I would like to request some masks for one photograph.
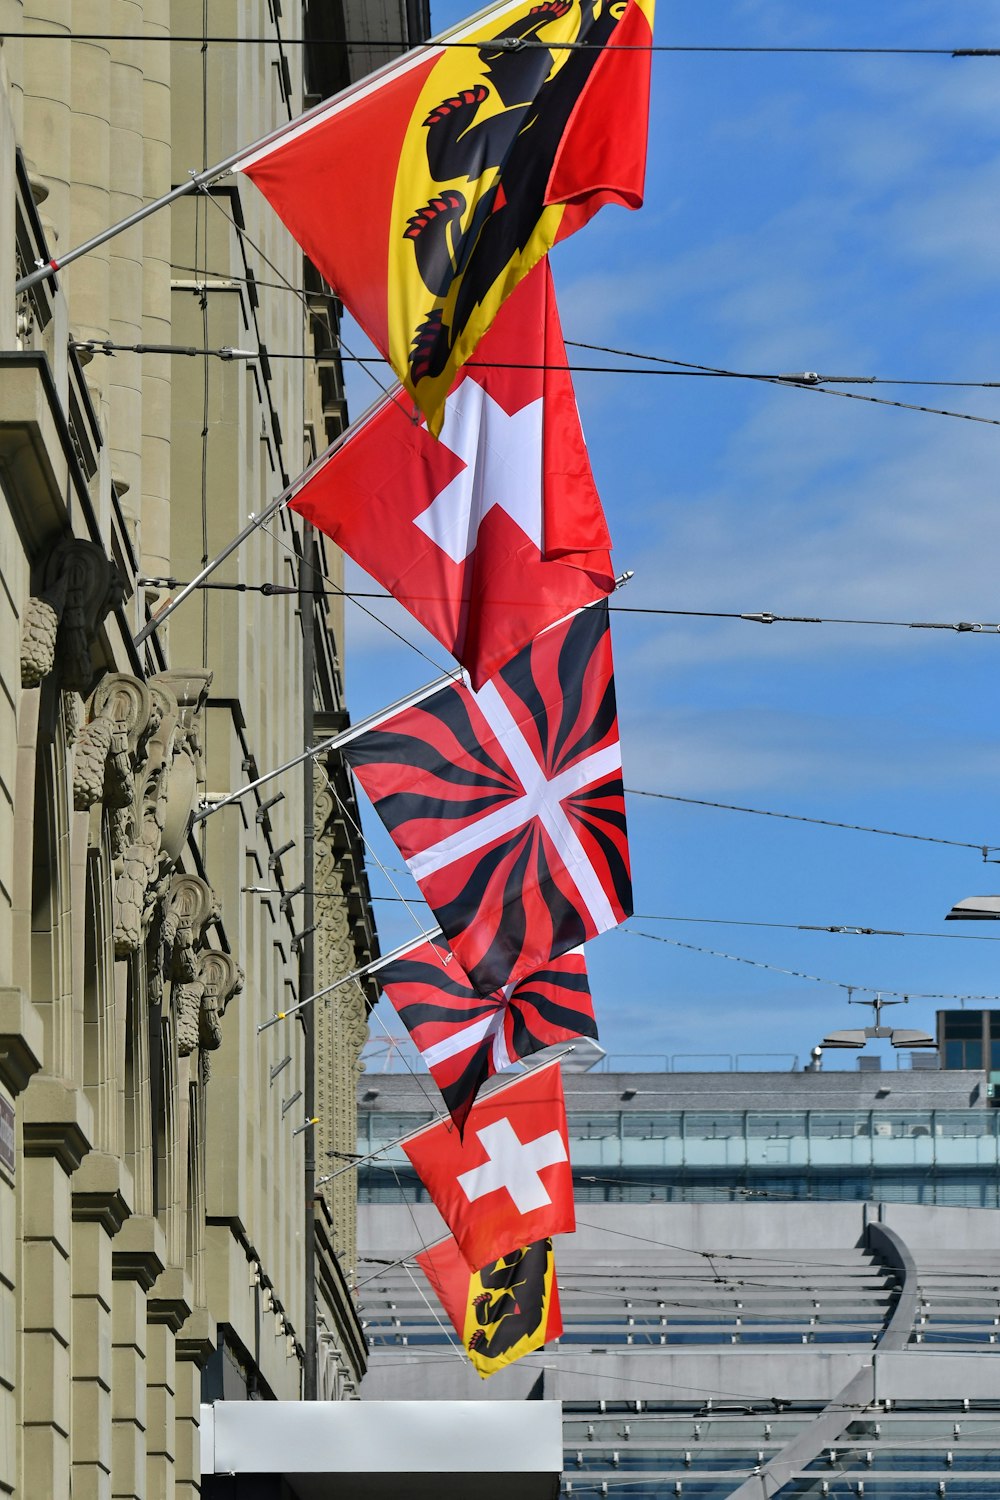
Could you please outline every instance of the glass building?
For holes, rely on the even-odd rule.
[[[392,1141],[429,1119],[436,1101],[429,1080],[367,1074],[359,1107],[359,1154],[390,1148],[361,1172],[359,1279],[371,1359],[362,1398],[556,1399],[563,1403],[564,1495],[592,1500],[756,1500],[771,1496],[877,1497],[881,1500],[1000,1496],[1000,1217],[997,1213],[999,1111],[991,1107],[986,1070],[945,1068],[895,1072],[570,1074],[566,1086],[578,1224],[555,1248],[564,1326],[560,1339],[482,1383],[411,1257],[443,1232],[441,1223]]]

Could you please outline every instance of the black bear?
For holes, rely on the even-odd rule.
[[[467,226],[461,227],[468,200],[460,189],[448,186],[410,217],[404,235],[413,243],[419,274],[430,292],[443,300],[455,282],[461,280],[449,325],[445,326],[440,309],[434,309],[416,332],[409,361],[412,381],[441,373],[452,347],[474,311],[510,261],[524,250],[543,210],[547,183],[569,117],[624,7],[613,0],[588,5],[579,36],[588,46],[572,51],[553,76],[554,52],[543,45],[512,50],[488,44],[478,49],[490,87],[481,82],[442,101],[423,122],[427,132],[427,157],[432,178],[445,184],[461,177],[476,183],[486,172],[500,168],[513,190],[508,199],[498,177],[479,198]],[[535,40],[541,26],[570,12],[570,0],[544,0],[506,30],[504,39]],[[505,108],[477,123],[480,108],[491,96],[491,88]]]

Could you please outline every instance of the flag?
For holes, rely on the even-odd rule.
[[[479,1268],[535,1240],[575,1230],[575,1219],[564,1100],[559,1062],[553,1061],[479,1099],[469,1114],[463,1139],[448,1120],[438,1121],[400,1143],[454,1237],[469,1267]]]
[[[440,443],[411,418],[409,401],[397,388],[307,482],[290,503],[384,585],[468,670],[475,689],[546,627],[614,587],[609,537],[581,429],[547,260],[518,287],[447,400]]]
[[[437,434],[446,394],[506,297],[555,242],[579,228],[607,201],[639,208],[644,186],[653,0],[505,0],[380,70],[243,155],[233,166],[251,178],[411,392]],[[520,39],[522,48],[495,44]]]
[[[477,1372],[484,1378],[562,1334],[562,1323],[551,1238],[517,1249],[471,1273],[454,1239],[450,1237],[415,1257],[459,1336]]]
[[[476,990],[486,995],[521,978],[592,937],[619,924],[631,914],[631,884],[607,604],[602,601],[543,633],[475,694],[462,685],[448,686],[382,722],[344,747],[343,752],[407,862],[452,949]]]
[[[551,1045],[582,1036],[596,1038],[597,1030],[582,949],[575,949],[519,981],[484,998],[476,991],[443,940],[423,943],[380,969],[379,981],[426,1063],[460,1132],[482,1084],[512,1063]]]

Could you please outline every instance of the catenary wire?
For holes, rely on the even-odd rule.
[[[503,369],[565,373],[594,373],[744,380],[808,386],[827,383],[926,386],[968,389],[1000,389],[1000,381],[967,381],[864,376],[844,376],[735,371],[688,365],[681,368],[649,370],[634,366],[615,366],[559,362],[492,360],[488,362],[468,359],[462,369]],[[224,361],[256,357],[257,351],[240,349],[227,345],[217,347],[176,344],[122,344],[109,339],[92,338],[73,341],[74,347],[83,352],[112,355],[121,352],[171,354],[187,357],[217,358]],[[338,346],[318,351],[267,351],[267,359],[311,362],[335,355],[344,361],[365,365],[388,365],[388,359],[379,354],[357,355],[337,335]],[[255,286],[289,291],[301,298],[305,294],[289,280],[285,285],[255,279]],[[683,363],[651,355],[621,351],[631,359],[655,361],[665,365],[677,365]],[[206,275],[206,280],[194,282],[189,290],[210,290],[211,273],[198,273]],[[218,273],[217,279],[236,284],[246,284],[246,278]],[[335,299],[333,294],[308,292],[307,296],[325,295]]]
[[[985,859],[988,852],[998,847],[986,844],[961,841],[935,836],[897,831],[871,826],[743,806],[643,789],[625,788],[625,794],[720,810],[732,811],[789,821],[796,821],[820,826],[948,846],[975,850],[982,853]]]
[[[823,624],[858,626],[881,626],[914,630],[942,630],[960,634],[1000,634],[1000,622],[940,621],[912,621],[847,617],[829,617],[776,614],[770,611],[737,611],[674,609],[664,607],[609,604],[609,610],[617,614],[736,620],[767,625],[776,623]],[[206,581],[197,586],[203,588],[274,594],[295,592],[293,586],[267,582],[260,584]],[[383,590],[358,590],[346,589],[330,581],[340,596],[351,600],[370,599],[392,603],[394,596]],[[185,583],[171,576],[159,576],[144,582],[174,588],[187,587]],[[415,601],[434,597],[411,594]]]
[[[650,43],[617,45],[616,51],[668,54],[883,56],[941,56],[955,59],[1000,57],[1000,49],[985,47],[960,47],[956,48],[842,45],[838,46]],[[507,44],[504,50],[601,51],[603,47],[592,43],[499,37],[473,40],[430,39],[418,42],[407,39],[336,37],[283,37],[284,46],[360,47],[373,51],[425,48],[432,49],[476,49]],[[199,35],[181,33],[143,37],[144,41],[178,44],[221,45],[276,45],[274,36],[244,36],[229,34]],[[114,32],[55,32],[1,31],[0,41],[4,40],[134,41],[134,35]]]
[[[910,989],[903,991],[880,985],[865,985],[845,982],[818,976],[742,956],[738,956],[632,928],[625,925],[614,930],[628,936],[639,937],[681,949],[727,960],[813,982],[830,985],[850,992],[867,991],[881,995],[910,999],[991,1002],[1000,1001],[1000,995],[972,995],[923,993]]]
[[[732,371],[724,367],[718,367],[568,338],[564,340],[566,348],[576,348],[675,367],[681,373],[729,378],[765,380],[769,379],[801,384],[815,382],[873,384],[969,389],[1000,389],[1000,381],[980,380],[926,379],[874,376],[849,377],[828,375],[773,375]],[[171,269],[215,281],[245,284],[247,279],[228,271],[214,270],[172,262]],[[286,282],[271,282],[255,279],[255,286],[297,293],[298,289]],[[339,303],[340,299],[333,290],[310,291],[309,296]],[[349,355],[356,360],[359,356]],[[373,359],[378,356],[364,356]]]
[[[322,569],[307,560],[305,566],[325,581],[338,596],[349,600],[366,615],[435,668],[437,672],[443,675],[453,669],[444,666],[372,610],[361,604],[349,593],[344,590]],[[262,523],[260,528],[268,533],[278,544],[298,559],[298,552],[271,530],[267,523]]]
[[[1000,942],[1000,937],[972,934],[940,933],[918,931],[886,930],[850,924],[809,924],[740,919],[726,919],[711,917],[689,917],[635,913],[632,920],[671,922],[761,928],[778,929],[839,935],[948,940]]]
[[[980,415],[840,390],[798,377],[724,371],[652,370],[629,366],[587,365],[565,363],[551,364],[532,362],[493,361],[489,366],[470,359],[463,368],[499,368],[525,370],[542,370],[629,376],[712,375],[716,377],[747,380],[890,407],[990,425],[1000,426],[1000,419]],[[123,345],[107,340],[83,340],[73,346],[94,353],[173,353],[189,357],[200,356],[229,360],[256,356],[246,351],[237,352],[227,345],[219,349],[176,346]],[[358,363],[386,394],[389,388],[377,378],[370,366],[388,363],[382,356],[358,356],[347,351],[337,356],[342,360]],[[272,352],[267,350],[268,360],[315,362],[338,352],[333,350],[322,353]],[[871,383],[871,377],[860,377],[858,382]],[[895,384],[909,383],[900,381],[887,382]],[[243,230],[231,220],[241,234]]]

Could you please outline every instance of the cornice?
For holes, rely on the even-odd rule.
[[[129,1217],[116,1237],[112,1252],[112,1279],[117,1280],[132,1280],[137,1282],[144,1291],[149,1292],[166,1267],[166,1243],[162,1228],[156,1219],[143,1215]]]
[[[184,1326],[194,1310],[193,1293],[190,1279],[180,1267],[167,1266],[158,1278],[147,1298],[147,1321],[152,1324],[159,1324],[167,1327],[176,1333]]]
[[[80,1090],[55,1078],[36,1073],[23,1095],[22,1110],[23,1147],[25,1157],[55,1157],[68,1175],[75,1172],[90,1149],[93,1130],[92,1106]]]
[[[73,1179],[72,1217],[75,1222],[90,1222],[102,1224],[109,1236],[116,1236],[130,1215],[133,1186],[127,1167],[116,1158],[100,1152],[91,1152],[82,1162]]]
[[[217,1346],[218,1340],[216,1319],[212,1317],[207,1308],[197,1307],[190,1314],[176,1340],[176,1356],[178,1360],[185,1360],[195,1363],[199,1369],[203,1367]]]
[[[15,1097],[23,1091],[34,1074],[41,1070],[44,1044],[44,1029],[40,1016],[24,992],[18,988],[0,988],[0,1083]]]

